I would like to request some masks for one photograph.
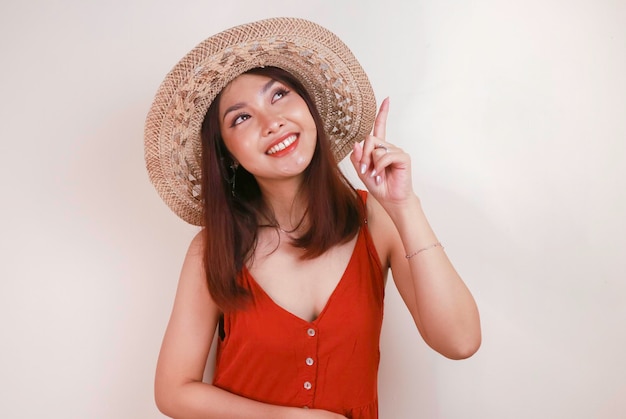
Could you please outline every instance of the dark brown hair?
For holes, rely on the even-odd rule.
[[[202,144],[202,190],[209,192],[203,194],[204,212],[204,264],[209,290],[214,301],[225,311],[241,308],[248,299],[249,294],[237,279],[244,265],[254,256],[260,220],[275,220],[274,215],[264,202],[260,189],[253,175],[241,167],[233,169],[233,160],[225,146],[220,132],[218,111],[220,96],[218,95],[207,111],[201,130]],[[333,246],[349,241],[357,233],[364,215],[364,208],[355,190],[338,168],[320,115],[312,99],[301,83],[289,73],[276,67],[264,67],[251,70],[246,74],[264,75],[287,85],[305,100],[317,128],[317,143],[311,162],[304,172],[304,180],[300,191],[307,204],[308,229],[291,243],[295,246],[304,249],[302,259],[312,259],[322,254]]]

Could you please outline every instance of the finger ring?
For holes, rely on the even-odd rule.
[[[388,152],[388,148],[384,145],[381,143],[375,145],[374,149],[384,149],[386,154]]]

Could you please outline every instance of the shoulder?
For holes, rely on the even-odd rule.
[[[206,277],[204,267],[205,237],[204,231],[200,230],[192,239],[189,244],[183,265],[180,280],[182,282],[195,283],[197,285],[202,284],[206,287]]]
[[[202,229],[193,237],[189,244],[188,251],[194,254],[202,254],[205,247],[205,239],[206,241],[204,229]]]
[[[372,227],[372,223],[378,224],[381,223],[392,223],[391,219],[387,214],[384,209],[378,201],[367,191],[358,189],[359,195],[365,204],[367,214],[366,214],[369,226]]]
[[[205,316],[209,316],[206,318],[216,318],[217,314],[219,310],[210,294],[207,282],[204,260],[205,247],[204,244],[204,234],[202,230],[194,236],[190,243],[184,260],[179,279],[175,301],[174,311],[179,314],[184,313],[184,317],[188,318],[192,317],[196,320]]]
[[[365,191],[359,191],[359,194],[365,199],[366,215],[368,228],[374,244],[381,260],[382,266],[386,268],[390,267],[390,258],[392,250],[399,239],[399,235],[395,225],[387,213],[377,200],[370,194]]]

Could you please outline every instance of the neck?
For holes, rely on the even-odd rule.
[[[282,232],[290,232],[301,229],[306,223],[305,217],[307,204],[306,199],[300,194],[301,182],[284,182],[280,184],[273,184],[269,187],[260,183],[263,198],[275,217],[275,220],[266,220],[269,225],[278,227]]]

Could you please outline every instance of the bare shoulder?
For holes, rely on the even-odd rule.
[[[193,237],[189,244],[188,253],[190,253],[194,256],[202,256],[205,242],[205,237],[204,232],[205,231],[201,230]]]
[[[368,194],[366,205],[367,211],[368,227],[377,251],[384,267],[389,267],[392,250],[399,239],[399,235],[395,225],[387,213],[378,201],[370,194]]]
[[[181,275],[181,279],[185,279],[189,276],[184,274],[193,272],[193,276],[197,279],[200,276],[204,277],[204,268],[203,266],[205,243],[204,231],[199,231],[192,239],[189,244],[186,254]]]
[[[194,236],[190,242],[182,267],[180,274],[174,306],[174,310],[173,315],[193,316],[217,318],[219,310],[217,306],[214,302],[209,292],[204,264],[204,259],[205,243],[204,233],[201,231]]]
[[[188,248],[182,268],[180,279],[181,283],[193,284],[194,287],[198,287],[206,289],[206,276],[204,266],[204,258],[205,240],[203,231],[199,231],[191,240]]]

